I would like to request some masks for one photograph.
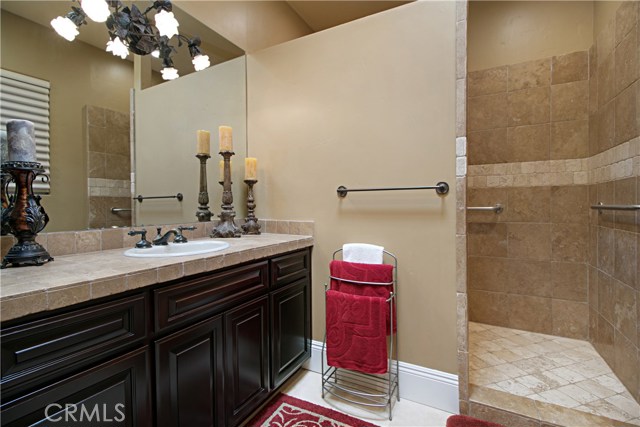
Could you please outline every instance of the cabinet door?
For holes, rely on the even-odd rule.
[[[225,326],[225,373],[226,419],[228,427],[237,425],[262,403],[269,393],[268,374],[268,297],[264,296],[243,305],[226,313],[224,318]]]
[[[39,389],[8,402],[2,402],[2,426],[10,427],[25,426],[55,426],[76,427],[99,426],[124,426],[128,427],[147,426],[152,424],[149,384],[150,377],[148,352],[145,348],[132,352]]]
[[[278,387],[310,357],[311,351],[311,321],[310,314],[311,310],[309,288],[309,280],[305,278],[272,293],[270,298],[271,320],[271,343],[272,347],[271,376],[271,384],[272,388]]]
[[[159,340],[155,343],[156,355],[156,380],[157,426],[186,427],[224,426],[223,396],[222,392],[224,367],[223,360],[222,317],[218,316],[204,321]]]

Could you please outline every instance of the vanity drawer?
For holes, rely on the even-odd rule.
[[[147,294],[145,293],[61,314],[3,329],[0,337],[2,360],[2,377],[1,381],[3,397],[44,382],[52,378],[67,374],[96,361],[117,353],[129,345],[144,340],[147,328]]]
[[[274,258],[271,261],[271,282],[273,287],[279,287],[291,283],[296,280],[307,277],[310,271],[310,251],[306,249],[301,251]]]
[[[234,303],[258,294],[268,291],[268,261],[260,262],[197,278],[180,282],[154,291],[154,300],[157,311],[155,321],[155,328],[157,332],[203,318],[219,312]]]

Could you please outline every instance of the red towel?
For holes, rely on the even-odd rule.
[[[393,282],[393,266],[386,264],[370,264],[354,263],[338,260],[332,260],[330,264],[330,276],[348,280],[353,280],[362,282],[389,283]],[[334,279],[331,279],[330,289],[354,295],[373,296],[388,299],[393,289],[392,285],[383,286],[379,285],[369,285],[355,284]],[[390,333],[390,306],[387,302],[385,308],[386,317],[385,322],[387,335]],[[394,332],[397,331],[396,313],[394,301]]]
[[[387,304],[384,298],[354,295],[328,290],[326,296],[327,361],[330,366],[355,370],[368,373],[377,374],[386,373],[388,368],[387,349],[385,326],[384,308]]]

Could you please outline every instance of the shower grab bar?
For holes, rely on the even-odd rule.
[[[640,205],[607,205],[600,203],[600,204],[591,206],[591,209],[604,210],[618,210],[629,211],[640,210]]]
[[[177,193],[176,195],[164,196],[146,196],[138,195],[137,197],[132,198],[136,200],[141,203],[146,199],[157,199],[176,198],[180,203],[183,199],[183,194],[181,193]]]
[[[469,211],[492,211],[497,214],[499,214],[503,212],[504,208],[500,203],[497,204],[493,206],[472,207],[467,207],[468,212]]]
[[[115,214],[121,212],[130,212],[133,210],[130,208],[119,208],[113,207],[110,209],[111,213]]]
[[[342,198],[346,197],[348,192],[380,191],[387,191],[410,190],[420,190],[431,189],[436,190],[436,193],[440,195],[446,195],[449,191],[449,187],[448,183],[444,182],[439,182],[434,186],[403,187],[372,188],[350,189],[340,185],[337,189],[338,196]]]

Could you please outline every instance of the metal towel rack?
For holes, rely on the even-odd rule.
[[[503,213],[504,207],[499,203],[493,206],[473,207],[467,207],[468,212],[469,211],[492,211],[497,214]]]
[[[591,209],[604,210],[618,210],[629,211],[640,210],[640,205],[606,205],[602,203],[599,203],[599,204],[591,206]]]
[[[115,214],[121,212],[130,212],[133,210],[130,208],[119,208],[113,207],[110,209],[111,213]]]
[[[354,192],[377,191],[387,191],[410,190],[422,190],[431,189],[435,190],[437,194],[442,195],[446,195],[449,191],[449,187],[448,183],[444,182],[439,182],[434,186],[428,186],[406,187],[397,187],[375,188],[349,189],[343,186],[338,186],[337,191],[338,197],[345,198],[348,192]]]
[[[177,193],[176,195],[164,196],[146,196],[138,195],[137,197],[132,198],[136,200],[141,203],[146,199],[157,199],[176,198],[180,203],[183,199],[183,194],[181,193]]]

